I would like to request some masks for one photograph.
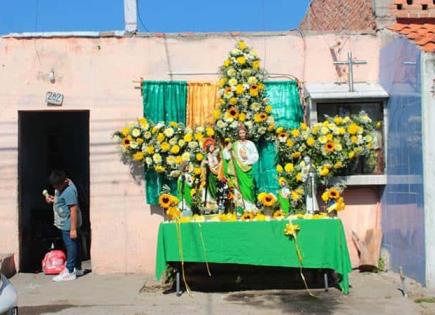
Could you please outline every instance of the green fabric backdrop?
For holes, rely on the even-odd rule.
[[[187,81],[143,81],[142,89],[143,97],[143,109],[144,115],[151,121],[156,123],[161,121],[167,123],[171,121],[180,122],[185,124],[186,116],[187,88]],[[176,182],[166,180],[163,176],[159,175],[153,171],[149,171],[145,173],[146,187],[146,198],[148,204],[158,204],[158,199],[161,189],[164,184],[168,184],[171,188],[171,193],[176,194]]]
[[[272,113],[274,116],[277,127],[293,128],[297,128],[303,120],[303,112],[300,100],[298,86],[296,81],[273,81],[265,82],[267,95],[273,108]],[[272,192],[277,193],[279,188],[278,181],[278,175],[276,171],[277,155],[277,151],[275,145],[270,142],[257,143],[259,154],[259,161],[253,168],[254,176],[256,183],[257,192]]]

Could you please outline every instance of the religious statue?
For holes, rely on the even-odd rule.
[[[258,161],[259,156],[255,144],[247,139],[247,132],[246,127],[242,124],[239,125],[238,134],[239,140],[233,143],[229,142],[223,150],[224,168],[224,173],[230,187],[234,190],[236,209],[239,214],[246,210],[251,211],[256,211],[257,209],[255,205],[256,199],[254,188],[254,182],[252,166]]]
[[[181,168],[181,174],[178,179],[177,184],[177,193],[179,201],[179,205],[178,206],[182,213],[181,215],[187,217],[192,216],[192,198],[191,194],[193,183],[193,179],[191,175],[191,171],[189,169],[190,164],[186,162],[181,165],[180,170]]]
[[[217,209],[217,202],[219,175],[221,169],[220,150],[216,146],[215,140],[211,138],[206,138],[203,144],[204,151],[206,152],[206,157],[203,161],[202,167],[203,171],[203,176],[202,180],[204,184],[203,195],[202,199],[204,203],[204,207],[208,210],[212,211]]]
[[[302,171],[302,175],[305,180],[306,210],[306,214],[314,214],[314,212],[319,210],[319,208],[316,195],[317,195],[316,188],[315,170],[312,165],[310,157],[306,156],[304,160],[305,165]]]

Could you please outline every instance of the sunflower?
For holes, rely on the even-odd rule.
[[[270,193],[269,193],[265,195],[262,202],[263,202],[263,205],[267,207],[270,207],[274,205],[276,201],[276,198],[274,194]]]
[[[128,147],[129,146],[131,141],[131,137],[129,136],[126,137],[122,139],[121,143],[124,147]]]
[[[258,92],[259,90],[257,85],[252,85],[249,91],[249,94],[253,97],[254,97],[258,96]]]
[[[254,122],[258,123],[262,121],[261,116],[259,113],[256,113],[254,116]]]
[[[255,215],[252,211],[244,211],[243,215],[241,216],[241,220],[244,221],[250,221],[254,219]]]
[[[237,118],[239,113],[237,109],[238,108],[231,106],[233,107],[231,107],[227,110],[225,115],[227,118],[231,118],[235,119]]]
[[[273,214],[273,218],[275,219],[279,219],[278,220],[285,218],[283,217],[285,216],[283,211],[281,210],[277,210],[279,211],[275,211]]]
[[[329,196],[331,199],[335,199],[335,200],[339,198],[340,197],[340,193],[335,187],[329,189]]]
[[[260,117],[261,121],[263,121],[267,120],[268,116],[266,113],[260,113]]]
[[[335,144],[331,141],[330,141],[328,142],[324,145],[324,147],[326,152],[329,153],[333,152],[335,148]]]
[[[284,233],[284,234],[288,236],[293,236],[293,238],[300,229],[299,225],[294,224],[290,223],[289,223],[285,226]]]
[[[172,196],[170,194],[164,193],[159,196],[159,204],[162,208],[167,209],[171,206]]]

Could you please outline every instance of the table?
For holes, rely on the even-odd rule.
[[[284,234],[284,228],[289,220],[273,220],[269,221],[245,222],[241,221],[229,222],[196,222],[180,223],[180,227],[184,262],[203,262],[214,263],[243,264],[260,266],[299,267],[299,263],[296,255],[294,240]],[[342,222],[337,218],[328,218],[324,219],[296,219],[291,222],[300,225],[300,230],[297,235],[298,242],[303,256],[302,268],[332,269],[340,275],[339,286],[344,294],[349,294],[349,281],[348,274],[352,270]],[[177,227],[175,223],[164,222],[160,224],[158,238],[156,264],[156,278],[160,279],[169,262],[180,262]]]

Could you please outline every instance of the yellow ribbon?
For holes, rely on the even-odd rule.
[[[210,278],[212,276],[210,270],[208,262],[207,254],[204,240],[202,230],[202,226],[199,222],[198,224],[200,235],[202,245],[204,254],[204,257],[208,274]]]
[[[186,291],[189,295],[190,296],[192,296],[190,288],[187,283],[185,274],[184,261],[183,248],[182,241],[181,224],[178,219],[175,223],[176,225],[177,237],[179,254],[181,262],[182,276]]]

